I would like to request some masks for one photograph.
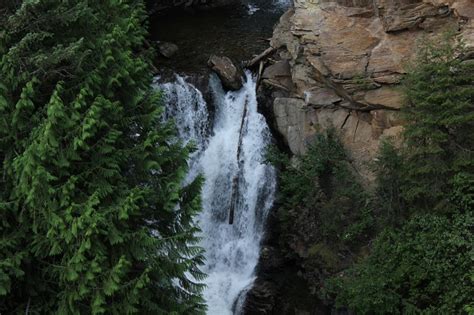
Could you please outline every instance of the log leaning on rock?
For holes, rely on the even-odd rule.
[[[250,61],[244,62],[244,67],[247,68],[251,68],[253,67],[260,62],[260,61],[268,56],[276,50],[275,48],[271,47],[270,47],[263,51],[263,52],[252,59]]]
[[[233,179],[232,184],[232,191],[230,204],[229,215],[229,224],[232,226],[234,219],[235,208],[238,196],[238,185],[241,167],[242,166],[240,160],[241,150],[243,138],[244,130],[245,119],[247,115],[247,106],[248,100],[246,99],[240,126],[239,138],[237,152],[237,157],[238,169],[236,174]]]

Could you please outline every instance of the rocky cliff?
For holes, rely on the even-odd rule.
[[[283,15],[275,29],[270,43],[275,53],[266,62],[266,66],[261,72],[260,103],[276,130],[293,154],[300,154],[305,152],[314,135],[331,127],[338,129],[352,164],[365,184],[370,185],[374,179],[370,169],[371,161],[376,157],[381,140],[386,137],[399,138],[404,125],[397,114],[404,101],[400,87],[400,82],[417,52],[419,45],[426,40],[441,40],[446,32],[454,31],[467,47],[467,54],[459,58],[474,59],[474,0],[296,0],[293,7]],[[306,254],[314,243],[312,237],[320,228],[320,223],[315,218],[315,213],[298,209],[298,214],[289,231],[294,237],[286,250],[282,238],[282,225],[275,216],[270,221],[267,239],[262,250],[258,278],[248,295],[244,309],[245,314],[352,314],[348,311],[331,309],[331,301],[318,300],[317,291],[322,279],[347,267],[360,255],[366,255],[367,247],[363,246],[347,256],[336,248],[318,248],[327,252],[326,263],[316,259],[308,259]]]
[[[263,87],[271,97],[275,125],[294,154],[303,153],[312,135],[331,126],[341,130],[343,141],[351,155],[355,168],[369,183],[372,178],[368,165],[376,154],[381,139],[388,136],[397,137],[401,130],[402,123],[395,114],[404,101],[398,86],[408,63],[413,59],[420,41],[438,38],[448,30],[457,30],[472,54],[463,58],[471,58],[474,54],[474,0],[296,0],[293,8],[284,14],[275,30],[270,45],[278,51],[271,64],[263,73]]]

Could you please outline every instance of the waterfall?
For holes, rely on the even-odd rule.
[[[242,305],[242,301],[236,301],[242,291],[251,287],[255,277],[254,271],[258,261],[263,228],[268,212],[272,205],[275,191],[275,170],[271,166],[264,163],[264,154],[267,146],[271,141],[271,134],[263,116],[257,112],[256,84],[250,73],[246,73],[246,83],[240,91],[225,93],[217,77],[212,76],[210,83],[215,109],[213,123],[210,127],[207,106],[200,92],[178,75],[175,82],[161,85],[167,100],[166,116],[175,120],[179,134],[184,142],[193,141],[198,149],[190,159],[189,181],[199,173],[204,175],[205,181],[202,193],[203,210],[198,219],[198,223],[202,231],[201,245],[206,251],[206,264],[203,269],[208,274],[204,296],[208,305],[208,314],[219,315],[238,313],[237,308]],[[228,224],[231,201],[236,206],[233,225]],[[232,190],[236,192],[232,199]],[[232,187],[235,179],[237,184]]]
[[[189,183],[199,175],[200,171],[199,161],[207,143],[207,138],[209,131],[209,115],[206,103],[200,91],[192,85],[186,82],[183,77],[176,75],[176,81],[163,84],[155,84],[155,87],[160,89],[165,97],[165,102],[166,106],[164,116],[164,120],[174,119],[180,139],[185,145],[192,143],[196,149],[189,158],[189,171],[185,183]]]

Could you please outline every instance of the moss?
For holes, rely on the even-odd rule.
[[[313,245],[308,251],[309,258],[316,258],[316,257],[320,258],[323,264],[322,268],[329,270],[337,270],[340,264],[340,259],[339,259],[336,251],[328,245],[324,243],[320,242]]]

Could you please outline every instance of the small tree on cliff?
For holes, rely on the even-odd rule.
[[[200,179],[184,188],[181,184],[186,171],[188,150],[169,140],[175,135],[172,126],[160,123],[161,108],[157,105],[159,100],[150,87],[151,77],[147,60],[140,51],[144,37],[144,9],[141,1],[45,1],[24,1],[2,25],[0,33],[0,216],[0,313],[117,314],[177,314],[200,313],[205,309],[200,293],[202,286],[190,280],[189,273],[199,280],[204,276],[198,268],[202,261],[202,250],[193,245],[196,241],[193,217],[200,208]]]
[[[449,209],[449,199],[452,194],[456,174],[474,175],[474,63],[462,61],[463,48],[461,44],[457,43],[452,35],[447,35],[445,39],[439,44],[426,43],[421,49],[418,58],[407,75],[404,84],[404,88],[407,99],[407,104],[403,109],[403,113],[408,123],[404,134],[406,147],[405,158],[403,196],[415,207],[427,210],[437,209],[443,211]]]
[[[389,144],[382,148],[378,172],[379,195],[387,202],[389,215],[394,216],[390,223],[400,225],[396,228],[388,226],[375,240],[369,257],[361,261],[343,274],[333,278],[328,284],[328,291],[336,294],[337,305],[348,307],[361,314],[458,314],[472,310],[472,297],[474,293],[472,264],[474,216],[474,63],[462,61],[463,50],[461,45],[455,43],[453,37],[449,37],[437,45],[429,43],[421,49],[417,62],[413,65],[405,80],[404,85],[408,103],[403,110],[407,123],[404,135],[405,143],[399,153]]]

